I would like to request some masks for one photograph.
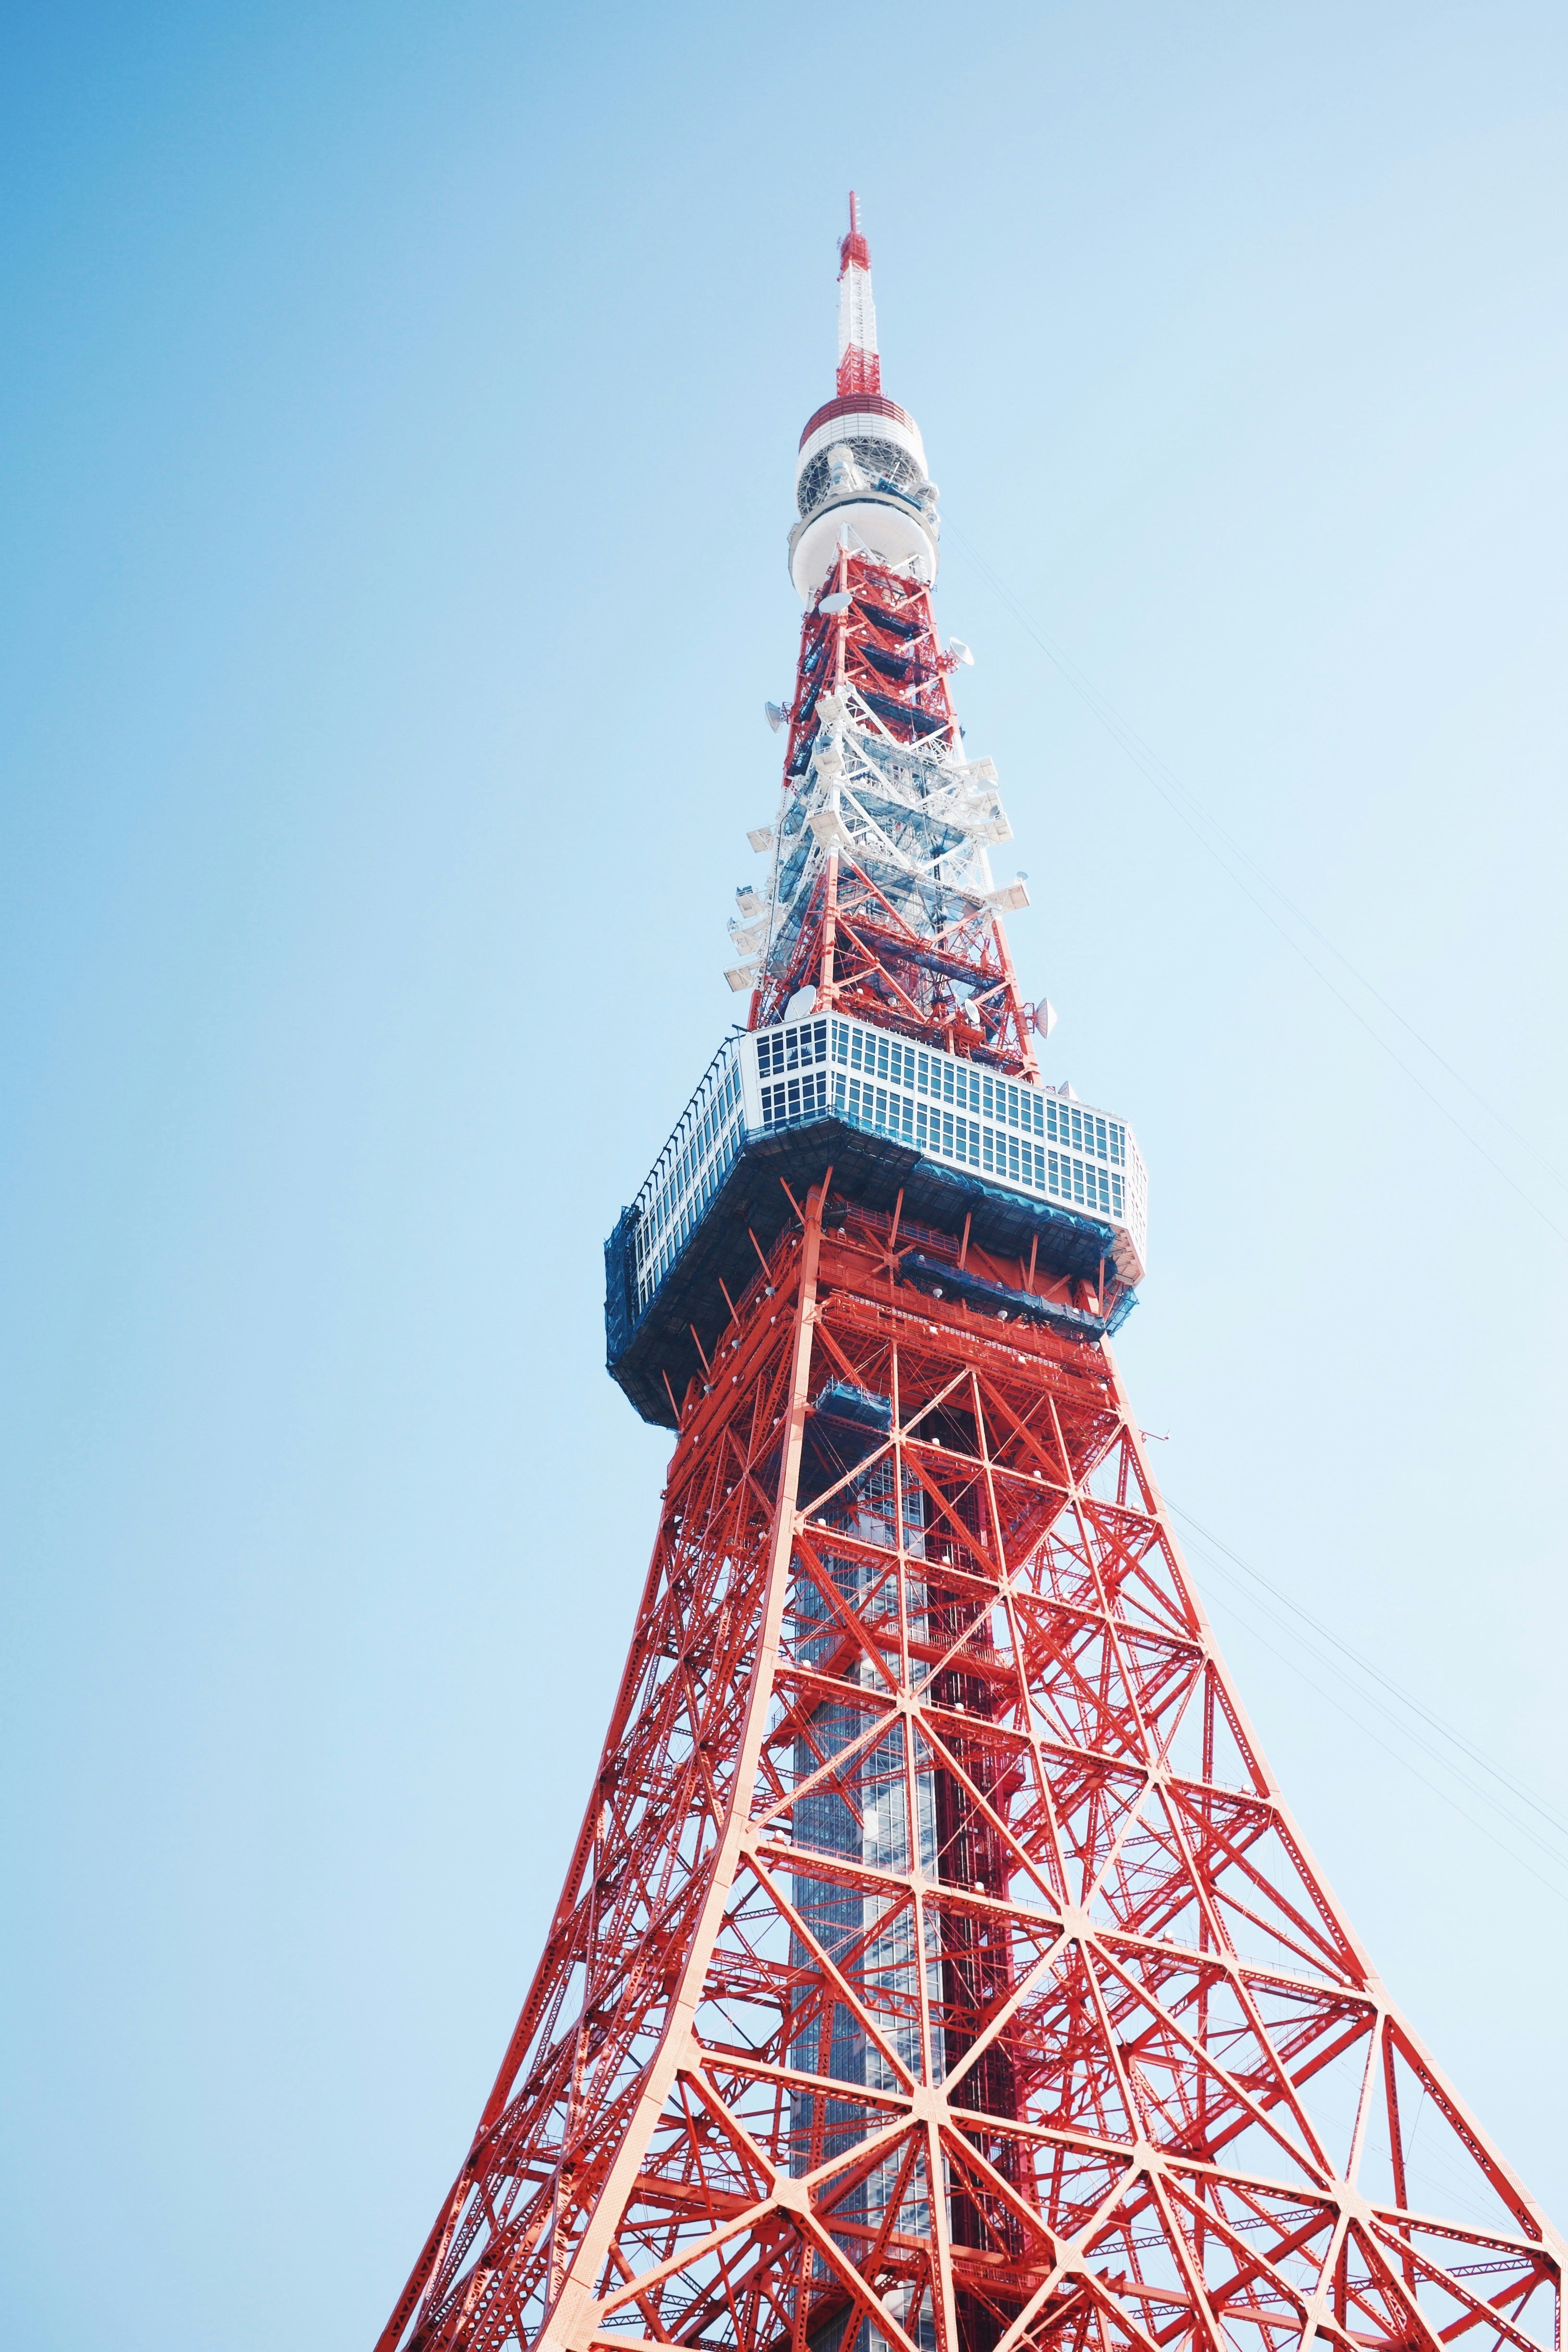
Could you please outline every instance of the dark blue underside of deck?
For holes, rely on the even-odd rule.
[[[1101,1222],[1009,1191],[934,1160],[913,1149],[826,1116],[752,1139],[740,1152],[705,1213],[639,1318],[635,1309],[636,1211],[626,1211],[605,1245],[607,1366],[642,1418],[675,1428],[673,1403],[702,1368],[691,1326],[708,1356],[729,1318],[722,1285],[737,1298],[759,1269],[754,1241],[765,1254],[792,1213],[784,1184],[798,1200],[832,1168],[834,1193],[889,1213],[902,1191],[904,1217],[938,1232],[959,1235],[968,1217],[973,1242],[991,1254],[1026,1260],[1035,1248],[1038,1271],[1100,1283],[1114,1239],[1113,1228]],[[916,1252],[904,1265],[902,1278],[987,1312],[1026,1316],[1081,1337],[1098,1337],[1122,1321],[1133,1300],[1124,1292],[1107,1321],[942,1266]]]

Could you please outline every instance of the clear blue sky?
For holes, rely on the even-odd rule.
[[[1047,636],[1367,980],[1565,1174],[1563,981],[1568,16],[1556,5],[698,7],[61,5],[13,16],[0,90],[6,455],[0,977],[0,1506],[5,1558],[4,2335],[30,2352],[316,2352],[372,2340],[462,2150],[532,1966],[592,1769],[652,1534],[664,1453],[603,1375],[599,1247],[731,1016],[722,920],[777,782],[761,702],[788,688],[797,620],[784,556],[797,431],[831,384],[835,239],[855,184],[873,248],[887,387],[921,418],[949,522],[941,616],[979,656],[961,679],[971,746],[997,757],[1035,907],[1013,927],[1025,980],[1061,1007],[1049,1072],[1131,1119],[1152,1171],[1152,1273],[1121,1349],[1172,1496],[1565,1817],[1563,1378],[1568,1196],[1299,925],[1352,1013],[1213,859],[1038,646]],[[1494,1816],[1255,1615],[1197,1567],[1287,1792],[1394,1991],[1523,2173],[1568,2220],[1563,1948],[1568,1905],[1494,1842]]]

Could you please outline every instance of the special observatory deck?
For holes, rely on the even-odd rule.
[[[973,1307],[1037,1318],[1087,1335],[1116,1328],[1146,1265],[1146,1174],[1134,1139],[1122,1121],[1044,1087],[1030,1086],[866,1023],[833,1013],[731,1036],[719,1050],[637,1196],[605,1244],[608,1369],[646,1419],[673,1427],[677,1401],[727,1318],[723,1286],[738,1296],[790,1212],[786,1183],[797,1198],[831,1166],[836,1185],[872,1207],[891,1209],[901,1192],[906,1218],[947,1234],[968,1228],[979,1247],[1092,1286],[1094,1310],[974,1280],[963,1286]],[[908,1278],[920,1279],[919,1251],[910,1257]]]

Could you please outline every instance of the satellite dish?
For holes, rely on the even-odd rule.
[[[1047,999],[1043,998],[1030,1009],[1030,1020],[1036,1034],[1043,1039],[1047,1038],[1055,1028],[1058,1016],[1056,1009]]]
[[[776,733],[784,726],[788,715],[787,710],[771,701],[764,701],[764,715],[771,729]]]
[[[816,1009],[817,991],[814,985],[807,985],[796,990],[787,1003],[783,1018],[786,1023],[808,1016]]]
[[[963,666],[973,666],[974,657],[972,651],[966,643],[955,637],[950,637],[947,651]]]
[[[847,610],[853,602],[853,592],[842,592],[822,598],[817,608],[819,612],[834,616],[840,615]]]

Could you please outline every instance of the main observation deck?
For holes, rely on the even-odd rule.
[[[976,1279],[955,1286],[976,1311],[1026,1316],[1089,1338],[1117,1328],[1145,1268],[1147,1192],[1144,1165],[1125,1122],[1043,1086],[1031,1086],[862,1021],[828,1013],[730,1037],[721,1045],[637,1195],[605,1244],[607,1367],[645,1419],[673,1428],[677,1404],[729,1317],[724,1287],[737,1297],[757,1270],[758,1260],[791,1213],[790,1200],[833,1168],[836,1182],[869,1206],[891,1210],[901,1192],[904,1223],[954,1234],[965,1227],[982,1250],[1030,1264],[1056,1295]],[[906,1260],[904,1279],[921,1281],[919,1247]]]

